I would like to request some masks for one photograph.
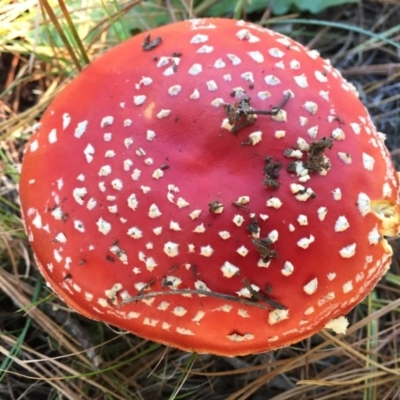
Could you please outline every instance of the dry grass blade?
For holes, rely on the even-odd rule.
[[[62,0],[58,0],[60,6],[63,14],[67,22],[67,24],[72,34],[76,44],[84,61],[85,65],[89,63],[89,58],[82,42],[78,34],[69,12],[64,1]]]
[[[61,38],[64,44],[67,49],[70,56],[77,69],[80,71],[83,67],[78,59],[74,50],[67,37],[64,32],[64,30],[59,22],[59,21],[51,6],[47,0],[41,0],[40,2],[45,11],[49,16],[52,23],[56,29],[58,34]],[[82,53],[86,56],[86,52]],[[67,13],[68,17],[70,15]],[[77,41],[80,43],[80,40]],[[76,32],[75,30],[74,28],[74,32]]]

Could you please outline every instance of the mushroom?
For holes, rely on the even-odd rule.
[[[399,180],[383,142],[384,136],[377,132],[353,85],[316,52],[278,33],[246,22],[224,19],[195,19],[165,26],[137,36],[108,51],[82,71],[51,104],[42,119],[40,129],[30,137],[23,162],[20,186],[23,219],[39,268],[52,290],[74,309],[87,317],[109,323],[148,339],[185,350],[233,356],[261,352],[292,344],[329,326],[340,334],[348,326],[344,315],[364,298],[388,269],[393,251],[385,238],[399,233]]]

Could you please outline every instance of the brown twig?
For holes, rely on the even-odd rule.
[[[137,295],[123,301],[119,305],[119,307],[125,306],[125,305],[145,299],[153,298],[158,296],[175,295],[179,295],[196,294],[202,296],[206,296],[215,298],[220,299],[226,301],[230,301],[242,304],[247,306],[254,307],[266,310],[270,310],[274,308],[264,306],[253,301],[240,298],[236,296],[225,294],[209,291],[202,290],[180,289],[175,290],[161,291],[155,292],[155,291]],[[284,307],[276,303],[271,300],[268,304],[271,305],[271,302],[280,307],[280,309]],[[266,300],[263,298],[264,302]]]

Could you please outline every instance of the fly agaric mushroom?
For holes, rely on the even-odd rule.
[[[294,343],[328,326],[341,333],[348,323],[343,316],[367,295],[389,267],[392,251],[385,238],[399,233],[399,180],[383,142],[354,88],[319,54],[280,34],[246,22],[223,19],[196,19],[162,27],[124,42],[93,62],[55,99],[42,118],[40,129],[32,135],[23,162],[20,191],[24,222],[39,267],[51,288],[70,306],[87,317],[106,322],[152,340],[186,350],[226,355],[241,355],[266,351]]]

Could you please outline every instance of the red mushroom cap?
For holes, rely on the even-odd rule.
[[[92,62],[54,101],[43,116],[41,128],[31,138],[24,158],[20,186],[24,222],[40,269],[53,290],[78,312],[127,330],[145,338],[187,350],[225,355],[241,355],[269,350],[296,342],[328,326],[340,333],[348,323],[342,316],[362,300],[388,269],[392,252],[384,236],[399,234],[399,182],[388,153],[356,91],[326,60],[289,38],[250,23],[224,19],[201,19],[172,24],[132,38]]]

